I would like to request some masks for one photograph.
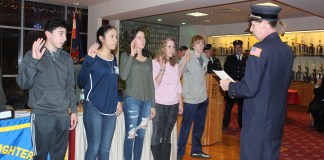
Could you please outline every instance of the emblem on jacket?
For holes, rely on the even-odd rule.
[[[116,66],[114,66],[114,71],[115,69],[114,73],[116,74],[119,74],[119,68]]]

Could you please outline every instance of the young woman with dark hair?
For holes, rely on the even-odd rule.
[[[78,84],[85,90],[85,100],[83,103],[84,115],[83,119],[87,137],[87,141],[88,147],[85,156],[85,160],[94,160],[97,158],[100,160],[108,160],[109,158],[110,148],[116,124],[116,118],[122,111],[121,96],[118,95],[118,79],[119,71],[116,59],[112,52],[115,50],[118,44],[118,35],[117,30],[112,26],[106,25],[100,27],[97,32],[97,43],[93,44],[88,51],[88,55],[86,56],[79,74],[78,77]]]
[[[144,30],[140,29],[135,29],[130,32],[128,53],[123,53],[121,56],[121,71],[120,78],[126,81],[126,85],[124,101],[125,130],[124,154],[125,160],[131,160],[133,156],[135,160],[140,160],[142,153],[143,143],[145,132],[149,122],[149,119],[154,117],[155,113],[154,104],[154,87],[152,75],[152,59],[150,56],[149,52],[145,47],[146,40]]]

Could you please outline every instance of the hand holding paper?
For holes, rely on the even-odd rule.
[[[226,72],[222,70],[223,71],[219,71],[213,70],[216,74],[221,80],[220,79],[220,84],[221,88],[225,91],[228,91],[229,83],[231,82],[235,82]]]
[[[223,80],[229,79],[231,82],[236,82],[223,70],[219,71],[213,70],[220,79]]]

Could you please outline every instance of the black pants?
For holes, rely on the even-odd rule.
[[[46,160],[49,153],[51,160],[63,160],[67,149],[69,132],[70,118],[69,116],[60,117],[51,115],[37,114],[31,114],[31,122],[32,140],[34,155],[34,160]]]
[[[179,104],[171,105],[163,105],[155,103],[155,106],[156,114],[153,120],[153,127],[152,144],[150,145],[155,146],[160,145],[161,141],[163,144],[167,144],[170,143],[171,139],[171,133],[175,124],[175,123],[177,120],[179,110],[178,105]]]
[[[314,126],[317,127],[322,127],[323,129],[324,125],[324,102],[316,102],[318,103],[314,103],[310,104],[309,109],[309,111],[314,119]]]
[[[228,97],[226,100],[226,104],[224,116],[223,121],[223,127],[228,127],[231,119],[231,116],[232,108],[235,102],[239,103],[238,104],[238,124],[241,129],[242,127],[242,119],[243,103],[243,99],[235,98],[236,99],[230,98]]]

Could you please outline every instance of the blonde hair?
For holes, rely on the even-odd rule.
[[[277,22],[276,29],[277,31],[281,36],[285,36],[284,35],[286,31],[286,23],[285,23],[280,20]]]
[[[159,57],[161,57],[163,61],[164,60],[166,62],[170,61],[169,62],[171,66],[175,66],[175,65],[178,61],[178,59],[176,55],[177,54],[175,54],[168,60],[166,54],[166,45],[168,41],[173,41],[175,44],[175,41],[171,38],[164,38],[162,41],[162,42],[158,51],[156,55],[155,53],[155,58],[159,63],[160,59]]]
[[[279,35],[280,34],[281,36],[285,36],[284,35],[286,31],[286,24],[280,20],[276,21],[268,21],[269,25],[273,28],[275,28]]]

